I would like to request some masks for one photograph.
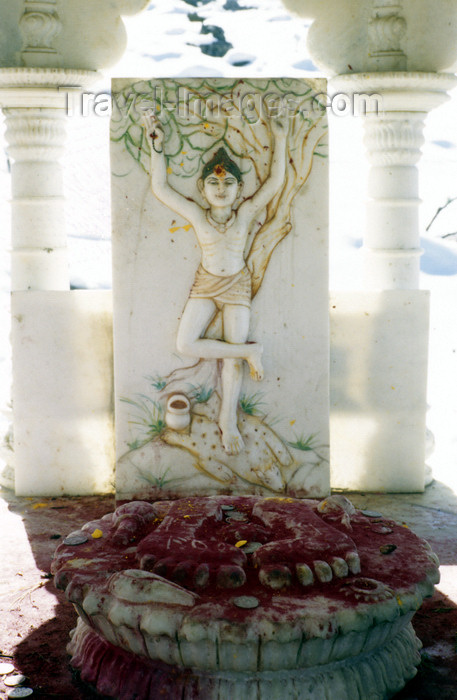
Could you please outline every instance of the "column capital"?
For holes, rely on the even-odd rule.
[[[101,78],[101,74],[96,71],[74,70],[65,70],[53,68],[0,68],[0,108],[7,109],[24,108],[67,109],[67,95],[69,91],[77,91],[87,88]]]
[[[339,75],[329,81],[329,91],[334,97],[340,94],[351,97],[357,96],[359,105],[363,105],[367,110],[362,114],[366,130],[365,143],[369,160],[372,165],[415,165],[420,159],[423,142],[423,130],[427,114],[450,99],[447,92],[457,85],[457,76],[452,73],[388,72],[351,74]]]
[[[373,111],[380,112],[390,112],[403,111],[427,113],[449,100],[448,91],[457,86],[457,76],[451,73],[392,71],[387,72],[371,72],[344,74],[333,77],[330,81],[329,86],[330,93],[343,93],[349,95],[359,94],[374,95],[379,95],[381,99],[377,101],[373,99],[367,102],[367,114]]]
[[[420,206],[417,164],[421,157],[421,151],[424,141],[423,130],[428,112],[439,106],[450,98],[446,92],[457,85],[457,76],[448,73],[390,71],[338,75],[330,81],[330,92],[335,95],[358,96],[359,105],[366,104],[366,112],[362,112],[365,129],[365,143],[368,160],[371,166],[368,181],[367,219],[363,250],[364,255],[365,287],[369,289],[416,289],[419,285],[419,260],[421,253],[418,211]]]
[[[282,0],[285,7],[294,13],[312,20],[308,36],[308,49],[316,65],[327,75],[378,71],[401,70],[428,72],[454,70],[457,60],[457,0],[448,0],[439,4],[434,0],[416,0],[409,2],[402,0],[306,0]]]

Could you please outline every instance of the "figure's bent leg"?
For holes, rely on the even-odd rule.
[[[243,449],[244,444],[237,425],[237,408],[241,390],[243,374],[243,359],[224,359],[221,379],[222,383],[222,399],[219,417],[219,426],[221,430],[223,447],[228,454],[237,454]],[[250,312],[248,308],[240,305],[225,305],[223,310],[224,336],[229,343],[245,343],[248,336],[250,317]]]
[[[224,334],[225,340],[208,339],[202,337],[216,311],[216,306],[211,299],[190,298],[187,303],[182,316],[177,337],[177,350],[183,354],[204,359],[243,359],[248,362],[252,378],[258,380],[263,379],[263,370],[261,362],[262,347],[256,343],[246,343],[247,335],[247,329],[244,335],[245,341],[230,341],[228,336],[233,337],[239,337],[229,331],[231,326],[237,327],[237,321],[231,321],[230,313],[226,314],[225,309],[229,308],[240,309],[242,314],[248,319],[247,326],[249,326],[249,316],[250,312],[248,308],[240,305],[225,305],[224,310]]]
[[[201,343],[206,341],[200,338],[205,332],[216,312],[216,304],[210,299],[189,299],[186,304],[179,325],[176,344],[179,352],[192,357],[202,358],[207,356],[201,353]]]

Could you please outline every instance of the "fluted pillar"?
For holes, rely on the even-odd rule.
[[[94,71],[71,71],[32,68],[28,69],[0,69],[0,103],[5,117],[7,150],[12,163],[12,220],[11,243],[12,265],[12,290],[69,290],[69,284],[64,205],[63,174],[60,160],[64,154],[66,135],[66,125],[67,91],[90,86],[99,75]]]
[[[7,129],[6,134],[8,154],[12,162],[12,232],[11,239],[12,261],[12,290],[49,289],[60,290],[69,288],[68,269],[66,246],[62,168],[59,161],[64,152],[65,136],[65,110],[55,106],[55,95],[48,89],[44,89],[41,96],[35,95],[36,107],[26,107],[22,105],[22,93],[20,89],[0,89],[0,103],[3,107]],[[0,85],[6,74],[0,72]]]
[[[420,158],[420,148],[423,143],[423,129],[425,125],[422,113],[390,112],[382,116],[371,115],[365,119],[365,143],[369,161],[371,165],[367,191],[368,197],[364,249],[364,288],[369,289],[391,289],[404,288],[411,289],[419,287],[419,260],[421,253],[419,242],[419,188],[417,163]]]
[[[7,128],[8,153],[12,161],[12,290],[43,289],[68,289],[69,285],[64,216],[64,205],[62,169],[58,159],[62,156],[65,137],[65,117],[62,111],[43,108],[34,109],[11,108],[4,110]]]
[[[421,149],[424,143],[423,131],[428,113],[449,99],[447,92],[457,84],[457,78],[451,74],[393,72],[342,75],[332,79],[330,90],[348,95],[359,94],[377,95],[377,99],[368,103],[372,110],[362,116],[365,129],[365,145],[370,168],[367,186],[367,210],[363,249],[364,263],[364,288],[368,290],[418,289],[421,253],[419,223],[419,182],[417,165],[421,157]]]

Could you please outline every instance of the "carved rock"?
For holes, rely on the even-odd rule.
[[[68,539],[58,547],[52,567],[56,582],[81,616],[69,647],[73,666],[80,670],[84,680],[95,685],[101,694],[124,699],[200,697],[209,700],[254,696],[272,700],[277,697],[277,689],[307,700],[323,695],[341,700],[380,700],[397,692],[415,673],[420,645],[409,622],[424,596],[431,595],[438,579],[437,561],[428,544],[403,527],[381,517],[366,515],[339,497],[319,503],[288,498],[226,497],[191,498],[153,504],[129,502],[101,519],[85,524],[76,539]],[[243,521],[226,524],[235,512],[244,515]],[[146,571],[150,566],[162,565],[162,574]],[[117,670],[129,664],[129,680]],[[249,548],[249,538],[260,538],[255,548]],[[244,528],[241,541],[234,527]],[[392,549],[388,555],[380,551],[388,545]]]

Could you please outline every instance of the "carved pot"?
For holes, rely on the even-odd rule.
[[[190,425],[190,402],[187,396],[181,393],[177,393],[171,395],[168,399],[166,408],[165,421],[168,427],[174,430],[184,430]]]

